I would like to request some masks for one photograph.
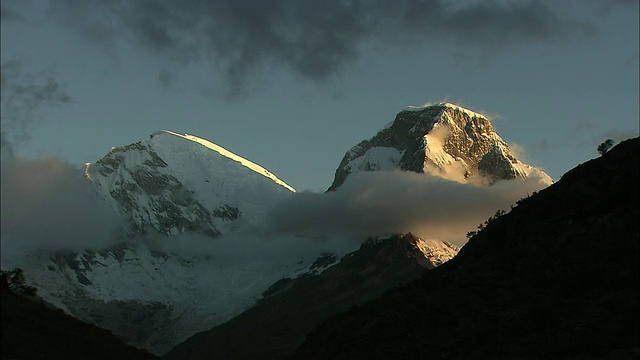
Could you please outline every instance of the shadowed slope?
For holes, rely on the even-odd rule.
[[[420,277],[426,269],[431,269],[455,255],[455,248],[442,242],[422,240],[409,233],[403,236],[396,236],[386,239],[372,239],[364,243],[359,250],[346,255],[336,264],[316,275],[309,275],[294,279],[283,279],[271,286],[257,305],[229,321],[210,330],[195,335],[175,347],[164,358],[171,359],[279,359],[288,358],[305,339],[305,334],[332,315],[381,296],[387,290],[407,283]],[[322,269],[324,260],[330,263],[336,259],[320,258],[314,265]]]
[[[145,351],[128,346],[109,332],[90,324],[85,323],[65,314],[60,310],[55,310],[15,294],[8,287],[3,280],[0,291],[1,301],[1,330],[2,338],[1,343],[2,359],[105,359],[157,359]]]

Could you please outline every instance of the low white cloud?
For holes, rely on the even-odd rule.
[[[284,234],[293,234],[310,237],[326,234],[345,234],[354,238],[364,239],[368,236],[379,236],[410,231],[420,236],[445,240],[461,246],[466,242],[466,233],[474,229],[500,209],[508,210],[511,204],[547,186],[543,179],[536,179],[500,181],[489,187],[469,183],[465,184],[425,174],[395,171],[391,172],[367,172],[351,174],[345,183],[337,191],[325,193],[297,193],[274,207],[270,213],[268,225],[272,231]]]
[[[322,252],[344,253],[355,249],[369,237],[411,232],[423,237],[440,239],[462,246],[466,241],[466,233],[474,229],[499,209],[507,209],[518,200],[547,186],[543,180],[535,178],[524,180],[500,181],[489,187],[470,183],[461,183],[426,174],[394,171],[353,173],[337,191],[325,193],[304,192],[292,194],[269,209],[266,221],[216,238],[186,234],[166,238],[160,235],[140,240],[156,249],[189,258],[196,256],[213,256],[220,261],[250,262],[294,258],[304,259]],[[55,251],[92,249],[98,250],[123,241],[123,222],[104,201],[96,196],[92,184],[83,177],[82,170],[56,158],[33,160],[16,159],[2,162],[2,244],[3,258],[7,254],[25,254],[32,250]]]
[[[82,170],[52,156],[46,159],[28,160],[18,158],[2,161],[1,184],[1,219],[2,249],[3,257],[36,250],[100,249],[118,241],[117,231],[121,223],[117,215],[108,207],[106,202],[96,196],[93,187],[83,176]]]
[[[513,142],[508,144],[509,148],[509,149],[516,158],[520,160],[525,162],[529,162],[528,155],[525,149],[525,147],[519,144]]]

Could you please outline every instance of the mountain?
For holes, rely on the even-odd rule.
[[[331,318],[309,335],[293,357],[299,359],[347,359],[356,358],[379,359],[403,358],[440,359],[542,359],[637,359],[640,351],[640,281],[639,172],[640,139],[636,138],[622,142],[603,156],[580,165],[567,173],[555,184],[522,201],[508,213],[494,219],[465,245],[454,259],[426,273],[421,279],[362,306]]]
[[[306,334],[331,315],[344,311],[380,296],[386,291],[416,279],[427,269],[432,269],[452,258],[458,252],[456,247],[439,241],[422,239],[409,234],[387,238],[368,240],[356,251],[346,255],[337,263],[318,273],[300,277],[296,279],[284,278],[270,287],[256,305],[227,322],[207,331],[195,335],[173,349],[164,357],[170,359],[209,359],[215,356],[226,359],[281,359],[289,357],[304,340]],[[321,267],[323,263],[321,258],[313,267]],[[329,262],[336,261],[330,257],[326,257]]]
[[[258,229],[269,205],[293,194],[294,189],[267,170],[204,139],[167,131],[153,133],[150,138],[130,145],[112,148],[107,155],[95,163],[87,165],[85,176],[95,187],[97,194],[119,214],[126,224],[117,244],[104,248],[81,251],[35,252],[24,258],[10,260],[2,266],[23,268],[28,279],[45,300],[77,318],[109,330],[131,344],[160,355],[191,335],[224,322],[253,305],[264,290],[282,277],[294,277],[309,271],[309,267],[324,250],[302,241],[275,239]]]
[[[365,171],[377,171],[400,170],[430,174],[460,182],[477,181],[492,183],[498,180],[522,179],[532,176],[542,177],[548,184],[552,183],[551,178],[541,170],[521,162],[510,151],[505,141],[495,132],[491,123],[485,116],[451,103],[439,103],[434,105],[419,107],[408,107],[396,115],[396,119],[370,139],[362,141],[347,152],[336,171],[334,180],[329,190],[334,190],[343,184],[350,173]]]
[[[93,165],[88,164],[85,174],[94,183],[101,194],[114,208],[132,221],[132,232],[137,233],[156,232],[166,235],[192,231],[215,236],[230,230],[239,222],[257,223],[263,216],[268,204],[279,199],[286,193],[295,192],[293,188],[262,167],[204,139],[189,135],[183,135],[169,131],[160,131],[151,135],[149,140],[120,147],[113,147],[109,153]]]
[[[279,233],[267,226],[270,207],[294,196],[294,189],[264,168],[205,139],[160,130],[141,142],[112,148],[102,159],[86,167],[84,176],[95,189],[100,201],[108,203],[123,222],[123,229],[111,246],[80,251],[36,252],[5,266],[21,267],[44,299],[72,316],[106,329],[130,344],[160,355],[197,333],[225,324],[211,331],[218,339],[227,339],[231,331],[254,331],[248,314],[233,319],[245,310],[269,320],[269,311],[285,307],[298,310],[301,321],[294,321],[287,326],[296,330],[290,339],[272,349],[275,355],[289,353],[304,339],[300,336],[332,314],[378,296],[385,290],[414,278],[425,269],[450,259],[456,251],[433,236],[420,241],[405,237],[391,241],[394,246],[378,245],[387,250],[373,255],[365,245],[350,256],[362,263],[349,262],[343,255],[356,249],[366,239],[350,239],[336,246],[335,239],[321,240],[328,236],[302,236]],[[440,104],[430,107],[404,109],[391,125],[349,151],[337,170],[332,189],[337,189],[352,172],[378,170],[407,170],[470,184],[487,186],[504,179],[516,180],[534,176],[552,181],[545,173],[516,160],[484,116],[451,104]],[[299,289],[306,289],[311,283],[324,288],[317,297],[333,298],[317,314],[314,307],[307,307]],[[349,294],[331,275],[367,273],[357,293]],[[274,332],[291,333],[276,322],[264,336],[255,336],[255,354]],[[397,259],[407,245],[415,254],[405,259],[385,263],[381,258]],[[237,342],[224,340],[228,354],[235,353]],[[380,273],[370,269],[387,269]]]
[[[1,346],[1,359],[96,359],[156,359],[156,357],[144,351],[127,346],[121,341],[107,331],[98,328],[90,324],[82,322],[62,312],[11,291],[3,274],[0,284],[2,341]]]

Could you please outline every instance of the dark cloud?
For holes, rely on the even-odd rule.
[[[528,144],[528,149],[534,152],[545,152],[553,150],[558,148],[561,145],[557,142],[552,141],[545,139],[543,139],[538,141],[534,142],[529,145]]]
[[[43,108],[59,106],[71,102],[71,97],[66,94],[56,79],[53,70],[49,69],[33,72],[27,70],[23,62],[15,60],[10,60],[2,63],[0,75],[2,116],[1,114],[2,152],[3,159],[13,155],[12,144],[30,139],[29,132],[37,123],[43,120],[42,112]]]
[[[541,179],[530,178],[525,181],[501,181],[490,187],[463,184],[428,175],[408,172],[368,172],[352,174],[337,191],[323,194],[315,193],[296,193],[270,211],[269,225],[273,231],[284,234],[293,234],[310,237],[337,234],[346,234],[354,238],[363,239],[369,236],[378,236],[411,231],[422,236],[446,240],[460,245],[466,241],[466,232],[473,230],[499,209],[507,209],[519,199],[545,187]]]
[[[575,139],[580,137],[587,133],[593,132],[596,128],[595,123],[591,119],[585,118],[581,118],[576,121],[571,130],[570,136]]]
[[[451,2],[442,0],[404,1],[367,1],[363,0],[335,1],[260,0],[204,1],[138,0],[90,1],[56,0],[51,2],[51,14],[87,41],[114,54],[120,39],[127,39],[137,48],[173,61],[184,63],[207,60],[226,74],[230,94],[241,92],[249,76],[273,66],[282,66],[305,78],[320,82],[325,81],[340,74],[346,66],[357,58],[366,43],[379,41],[387,45],[412,45],[438,41],[453,41],[463,46],[484,49],[497,49],[507,45],[564,38],[575,35],[585,35],[595,28],[588,22],[573,18],[570,11],[545,1],[487,1]]]
[[[114,243],[118,240],[115,230],[120,230],[120,221],[108,204],[97,197],[92,184],[84,178],[82,170],[56,158],[50,158],[34,160],[26,160],[18,158],[1,162],[1,229],[3,257],[16,255],[30,250],[65,250],[98,249]]]

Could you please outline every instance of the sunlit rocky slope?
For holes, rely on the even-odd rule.
[[[402,170],[430,174],[461,182],[473,181],[490,183],[498,180],[523,179],[532,176],[542,177],[549,185],[553,180],[541,170],[523,163],[510,151],[507,144],[495,131],[490,121],[483,115],[450,103],[439,103],[434,105],[419,107],[408,107],[399,113],[394,120],[370,139],[362,141],[346,153],[335,173],[335,179],[329,190],[336,190],[351,173],[365,171],[377,171]]]

